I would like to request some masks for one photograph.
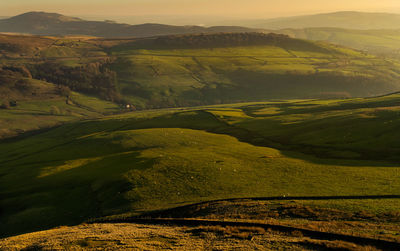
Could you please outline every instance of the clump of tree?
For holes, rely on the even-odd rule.
[[[16,73],[20,73],[22,77],[31,78],[32,78],[32,75],[28,68],[24,66],[4,66],[3,65],[2,70],[6,71],[10,71]]]
[[[3,101],[2,103],[1,101],[0,109],[9,109],[10,107],[9,101]]]
[[[240,46],[271,45],[275,45],[289,40],[293,40],[286,35],[271,33],[268,34],[264,33],[248,32],[250,33],[226,33],[204,34],[182,35],[178,35],[164,36],[156,38],[154,42],[156,46],[170,48],[204,48],[213,47]]]
[[[110,64],[107,60],[102,62],[96,62],[74,67],[70,67],[51,62],[47,62],[42,64],[32,65],[32,74],[34,78],[44,80],[60,86],[58,90],[60,95],[68,97],[70,90],[98,96],[104,99],[117,102],[120,97],[117,88],[117,74],[109,68]]]
[[[59,85],[57,88],[57,94],[63,97],[64,97],[68,98],[71,94],[71,89],[67,86]]]
[[[22,79],[18,79],[14,84],[15,89],[19,91],[21,93],[32,93],[33,89],[32,84],[27,79],[21,78]]]
[[[22,66],[0,66],[0,85],[7,86],[15,85],[13,84],[18,80],[24,78],[31,78],[32,76],[30,72],[26,67]]]
[[[10,52],[17,53],[23,51],[24,51],[25,48],[20,44],[18,44],[10,42],[1,42],[0,45],[0,50]]]
[[[0,109],[9,109],[11,107],[16,107],[18,104],[16,100],[6,100],[2,102],[0,106]]]

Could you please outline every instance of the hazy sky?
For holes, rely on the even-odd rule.
[[[38,11],[58,12],[63,14],[80,16],[85,15],[117,16],[150,15],[202,15],[247,18],[263,18],[294,15],[308,14],[320,12],[327,12],[345,10],[372,11],[383,12],[400,12],[400,0],[0,0],[0,16],[10,16],[33,10]]]

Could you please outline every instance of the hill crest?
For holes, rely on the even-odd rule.
[[[6,20],[13,21],[21,22],[32,21],[55,21],[66,22],[83,21],[82,19],[74,17],[71,17],[56,13],[50,13],[38,11],[32,11],[15,16],[8,19]]]
[[[24,33],[36,35],[64,36],[67,35],[84,35],[102,37],[132,37],[136,38],[177,34],[200,33],[229,32],[243,32],[260,31],[260,29],[247,28],[236,26],[217,26],[213,27],[193,26],[177,26],[153,23],[149,23],[136,25],[132,25],[112,22],[108,21],[89,21],[78,18],[66,16],[57,13],[35,12],[29,12],[11,18],[0,20],[0,32]]]

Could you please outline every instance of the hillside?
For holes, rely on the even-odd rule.
[[[398,63],[392,60],[385,60],[350,49],[329,44],[289,38],[285,36],[252,33],[248,34],[190,35],[165,37],[125,43],[109,48],[109,54],[117,58],[111,67],[116,72],[122,95],[131,102],[140,107],[149,105],[153,107],[199,105],[214,103],[229,103],[241,101],[257,101],[271,99],[337,97],[361,97],[384,94],[399,90]]]
[[[24,67],[34,79],[45,81],[69,88],[73,91],[82,93],[120,104],[132,104],[138,109],[187,106],[250,101],[260,101],[272,99],[305,98],[362,97],[386,94],[400,90],[399,63],[395,60],[384,59],[347,48],[325,43],[291,38],[285,35],[254,33],[218,33],[212,34],[177,35],[138,39],[98,39],[90,37],[48,37],[0,35],[0,44],[2,56],[0,63],[8,67]]]
[[[23,66],[0,66],[0,139],[16,136],[27,131],[43,129],[70,121],[100,117],[104,114],[109,114],[119,112],[120,108],[117,104],[110,102],[91,96],[71,91],[68,87],[60,86],[41,80],[33,79],[29,70]]]
[[[372,250],[391,247],[377,245],[377,247],[365,243],[326,239],[319,237],[302,236],[303,232],[282,232],[260,227],[205,225],[194,226],[141,224],[123,223],[107,223],[105,224],[84,224],[76,226],[65,226],[45,231],[31,233],[4,239],[0,243],[0,249],[20,249],[27,250],[31,249],[48,250],[71,250],[94,249],[119,250],[123,249],[136,250],[158,250],[162,249],[183,250],[198,250],[211,249],[217,247],[222,250],[236,249],[241,250],[281,250]],[[377,233],[373,229],[369,229],[371,235]],[[398,247],[400,243],[393,243],[393,248]],[[364,224],[360,222],[361,226],[370,226],[373,224]],[[325,224],[328,222],[320,222]]]
[[[77,224],[96,217],[125,214],[134,215],[204,201],[230,198],[282,196],[343,196],[398,195],[400,185],[398,177],[400,149],[398,141],[398,112],[399,94],[369,99],[289,101],[227,105],[208,107],[144,111],[67,124],[44,132],[0,142],[0,182],[1,234],[9,235],[68,224]],[[398,203],[377,203],[364,206],[370,210],[381,205],[389,212],[396,211]]]
[[[370,96],[399,90],[399,63],[395,60],[384,59],[340,46],[291,38],[285,35],[252,33],[220,33],[165,36],[139,39],[101,39],[90,37],[53,37],[1,35],[0,101],[11,106],[0,110],[0,137],[20,136],[0,141],[0,234],[7,236],[65,225],[72,225],[106,216],[118,220],[184,205],[218,199],[253,197],[316,196],[328,210],[345,210],[337,222],[331,223],[331,219],[317,217],[309,208],[296,212],[311,221],[300,224],[298,218],[288,219],[291,212],[283,211],[259,214],[265,207],[258,208],[253,215],[273,215],[273,221],[294,226],[320,226],[314,222],[322,220],[335,231],[349,219],[360,223],[345,230],[368,229],[368,237],[377,235],[396,239],[398,217],[397,196],[387,200],[386,195],[396,196],[400,188],[398,176],[400,150],[398,142],[398,94],[380,97],[351,99],[350,96]],[[363,204],[355,209],[353,200],[325,201],[326,196],[355,196]],[[111,114],[129,110],[120,107],[132,103],[138,111],[116,115]],[[330,100],[283,100],[290,98],[311,98],[326,98]],[[242,213],[237,218],[245,217],[251,220],[265,220]],[[239,101],[265,101],[256,103],[222,104]],[[375,230],[390,229],[390,237]],[[220,104],[221,105],[187,108],[183,106]],[[139,109],[177,107],[168,109],[144,111]],[[385,219],[385,223],[372,223],[374,218]],[[379,196],[372,204],[366,196]],[[206,217],[226,217],[213,213]],[[347,97],[341,101],[332,98]]]
[[[399,45],[400,41],[400,30],[354,30],[335,28],[307,28],[303,29],[285,29],[277,31],[276,32],[288,35],[292,37],[317,41],[324,41],[360,50],[366,51],[370,53],[376,54],[388,57],[393,57],[398,58],[400,54],[400,49]]]
[[[282,18],[262,20],[255,20],[236,22],[230,22],[234,24],[241,24],[242,26],[266,29],[278,29],[293,28],[298,29],[302,28],[329,27],[349,29],[369,30],[374,29],[400,29],[400,14],[382,13],[357,12],[353,11],[344,11],[342,12],[326,13],[320,14]]]
[[[202,238],[195,232],[206,232],[207,228],[192,227],[158,226],[154,225],[146,226],[135,224],[124,223],[122,224],[99,224],[57,228],[53,230],[23,235],[4,240],[0,245],[0,249],[25,249],[64,250],[100,249],[113,250],[159,250],[163,249],[180,250],[202,250],[212,246],[217,246],[222,249],[230,249],[235,248],[240,250],[251,248],[256,249],[262,247],[274,248],[299,249],[307,244],[306,238],[299,238],[286,236],[278,233],[267,233],[261,235],[256,233],[259,240],[250,241],[250,240],[235,237],[227,238],[223,236],[212,236],[212,230],[207,238]],[[286,243],[289,241],[296,241],[299,239],[304,239],[304,243]],[[275,239],[273,243],[269,243],[268,239],[272,237]],[[265,232],[256,228],[261,233]],[[47,241],[43,241],[46,237]]]
[[[255,29],[233,26],[216,26],[207,28],[199,26],[177,26],[158,24],[152,24],[130,25],[104,21],[88,21],[77,18],[64,16],[56,13],[34,12],[29,12],[11,18],[0,20],[0,32],[7,32],[40,35],[51,35],[55,36],[72,35],[82,35],[102,37],[145,37],[165,35],[176,34],[201,33],[228,32],[243,32],[258,31]]]

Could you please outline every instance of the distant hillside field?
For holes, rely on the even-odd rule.
[[[372,53],[384,54],[386,56],[399,56],[399,42],[400,14],[345,11],[343,12],[328,13],[261,20],[234,20],[216,23],[212,26],[208,27],[188,25],[182,26],[177,26],[154,23],[149,23],[134,25],[123,24],[110,21],[89,21],[74,17],[70,17],[55,13],[37,12],[30,12],[8,18],[0,19],[0,32],[7,32],[13,34],[27,34],[49,36],[81,36],[115,38],[139,38],[172,35],[195,34],[203,33],[207,34],[223,32],[237,33],[248,32],[271,32],[287,34],[295,38],[314,40],[320,40],[360,50],[366,50]]]
[[[41,130],[70,121],[91,118],[100,117],[106,114],[112,114],[120,111],[120,107],[116,104],[112,102],[103,100],[97,97],[72,91],[67,87],[32,78],[30,71],[25,66],[0,66],[0,139],[12,137],[28,131],[37,130]]]
[[[345,11],[341,12],[327,13],[309,15],[261,20],[245,20],[230,23],[235,24],[239,23],[244,26],[261,28],[266,29],[276,29],[297,28],[295,29],[303,28],[328,27],[350,29],[368,30],[377,29],[400,29],[400,14],[384,13],[361,12],[351,11]]]
[[[111,67],[117,74],[122,94],[136,104],[148,100],[153,106],[162,103],[174,106],[214,103],[227,103],[282,98],[345,97],[370,96],[398,91],[398,65],[395,61],[385,60],[353,50],[324,43],[318,43],[288,38],[283,36],[255,35],[254,39],[249,35],[254,44],[235,44],[233,35],[216,35],[216,38],[211,35],[200,36],[166,37],[155,39],[147,39],[144,46],[141,41],[123,44],[110,48],[110,54],[118,58]],[[232,44],[226,41],[218,41],[225,36]],[[258,38],[264,36],[265,40],[257,41]],[[245,34],[242,39],[246,41]]]
[[[400,154],[399,135],[399,94],[376,98],[340,100],[300,100],[251,103],[193,108],[185,108],[135,112],[67,124],[48,131],[0,142],[0,185],[1,235],[10,235],[63,225],[75,224],[98,217],[125,214],[136,215],[154,210],[171,208],[176,206],[217,199],[269,196],[331,196],[398,195],[400,184],[398,163]],[[398,211],[398,203],[382,204],[378,202],[367,207],[382,206],[387,212]]]
[[[255,101],[285,98],[315,98],[362,97],[386,94],[400,90],[399,62],[393,59],[384,59],[351,49],[322,42],[315,42],[299,39],[292,39],[285,35],[254,33],[217,33],[158,37],[139,39],[99,39],[88,37],[51,37],[0,35],[0,51],[3,56],[0,60],[5,72],[11,72],[60,86],[65,86],[73,91],[98,97],[105,100],[120,104],[132,104],[138,109],[158,108]]]
[[[392,30],[354,30],[335,28],[306,28],[304,29],[283,29],[275,32],[286,34],[292,37],[317,41],[324,41],[360,50],[367,51],[367,52],[382,55],[388,57],[400,57],[400,29]]]

